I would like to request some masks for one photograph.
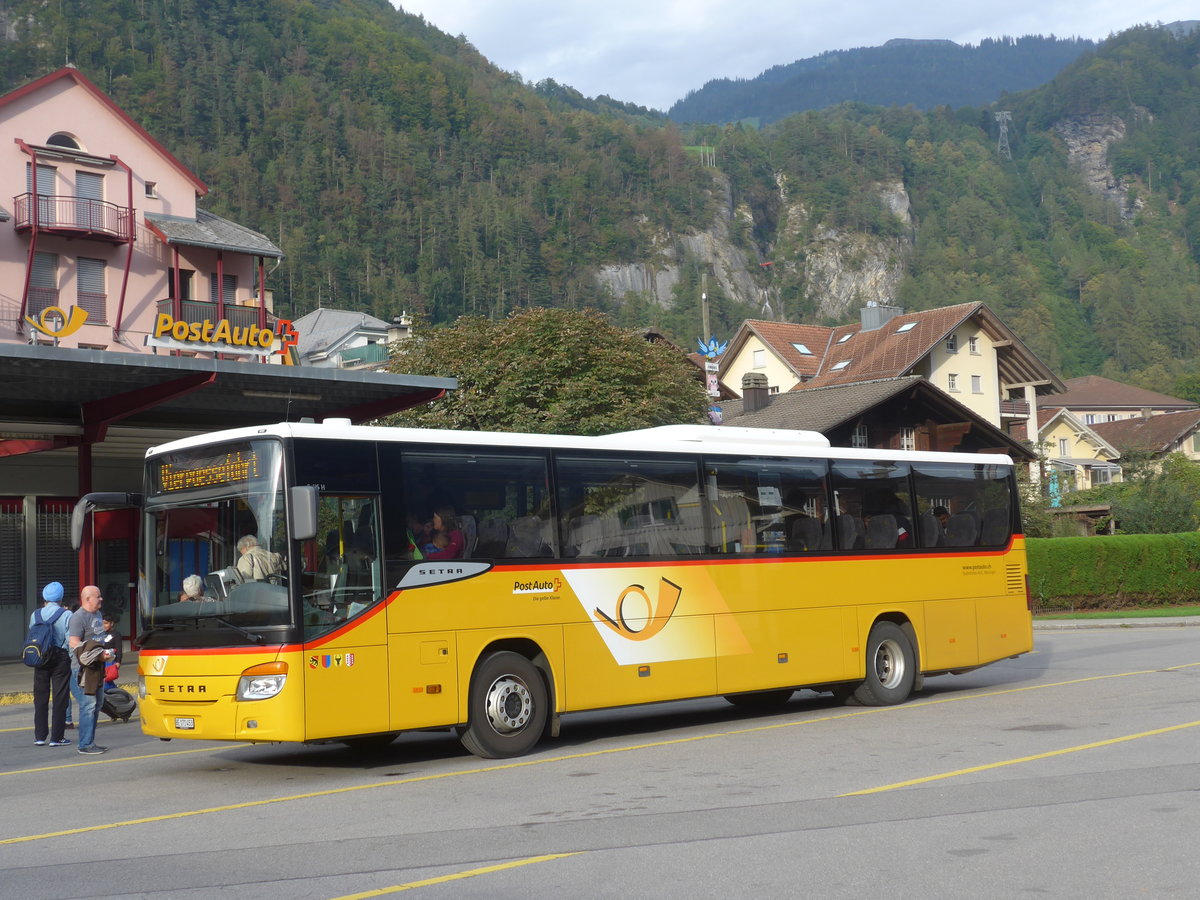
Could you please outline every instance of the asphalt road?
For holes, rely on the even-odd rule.
[[[892,898],[1194,896],[1200,879],[1200,631],[1182,628],[1038,633],[1035,653],[961,676],[930,679],[923,693],[898,708],[838,707],[828,698],[804,692],[770,714],[749,715],[715,699],[568,717],[561,737],[519,760],[485,761],[470,757],[446,733],[404,736],[383,753],[363,756],[339,746],[250,746],[152,741],[133,725],[102,724],[99,741],[113,749],[101,758],[33,745],[29,706],[0,706],[0,897],[332,898],[406,891],[421,897],[887,897]]]

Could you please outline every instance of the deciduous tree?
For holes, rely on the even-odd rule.
[[[707,402],[698,370],[679,349],[665,343],[647,341],[641,333],[618,328],[595,310],[524,308],[501,320],[464,316],[450,326],[419,331],[392,363],[391,370],[420,375],[452,376],[459,380],[459,388],[431,404],[394,417],[389,423],[421,427],[594,435],[659,425],[701,422]]]

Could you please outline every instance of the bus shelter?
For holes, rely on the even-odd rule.
[[[100,512],[79,556],[70,549],[70,514],[77,498],[91,491],[141,491],[142,460],[148,447],[174,439],[217,429],[290,421],[342,418],[361,424],[437,399],[457,386],[455,379],[371,371],[270,365],[173,355],[154,355],[37,344],[0,345],[0,645],[0,652],[16,653],[30,612],[38,605],[41,585],[54,579],[63,582],[68,597],[77,596],[81,584],[99,584],[108,609],[123,612],[132,604],[137,577],[134,544],[136,523],[128,511]]]

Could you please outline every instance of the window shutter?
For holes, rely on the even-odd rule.
[[[106,319],[106,264],[104,260],[79,257],[77,261],[77,275],[78,305],[87,312],[91,323],[104,323]]]

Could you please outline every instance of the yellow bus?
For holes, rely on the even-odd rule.
[[[928,676],[961,672],[1032,649],[1032,627],[1013,463],[1007,456],[833,448],[817,433],[704,426],[671,426],[593,437],[379,428],[330,420],[241,429],[176,441],[147,452],[144,494],[89,494],[76,506],[76,542],[92,509],[131,504],[142,508],[141,571],[137,612],[140,714],[143,731],[156,737],[253,742],[337,742],[370,747],[412,730],[454,729],[470,752],[492,758],[527,754],[544,735],[556,736],[563,713],[712,696],[750,707],[782,704],[802,687],[870,706],[903,702]],[[445,539],[427,533],[432,520]]]

